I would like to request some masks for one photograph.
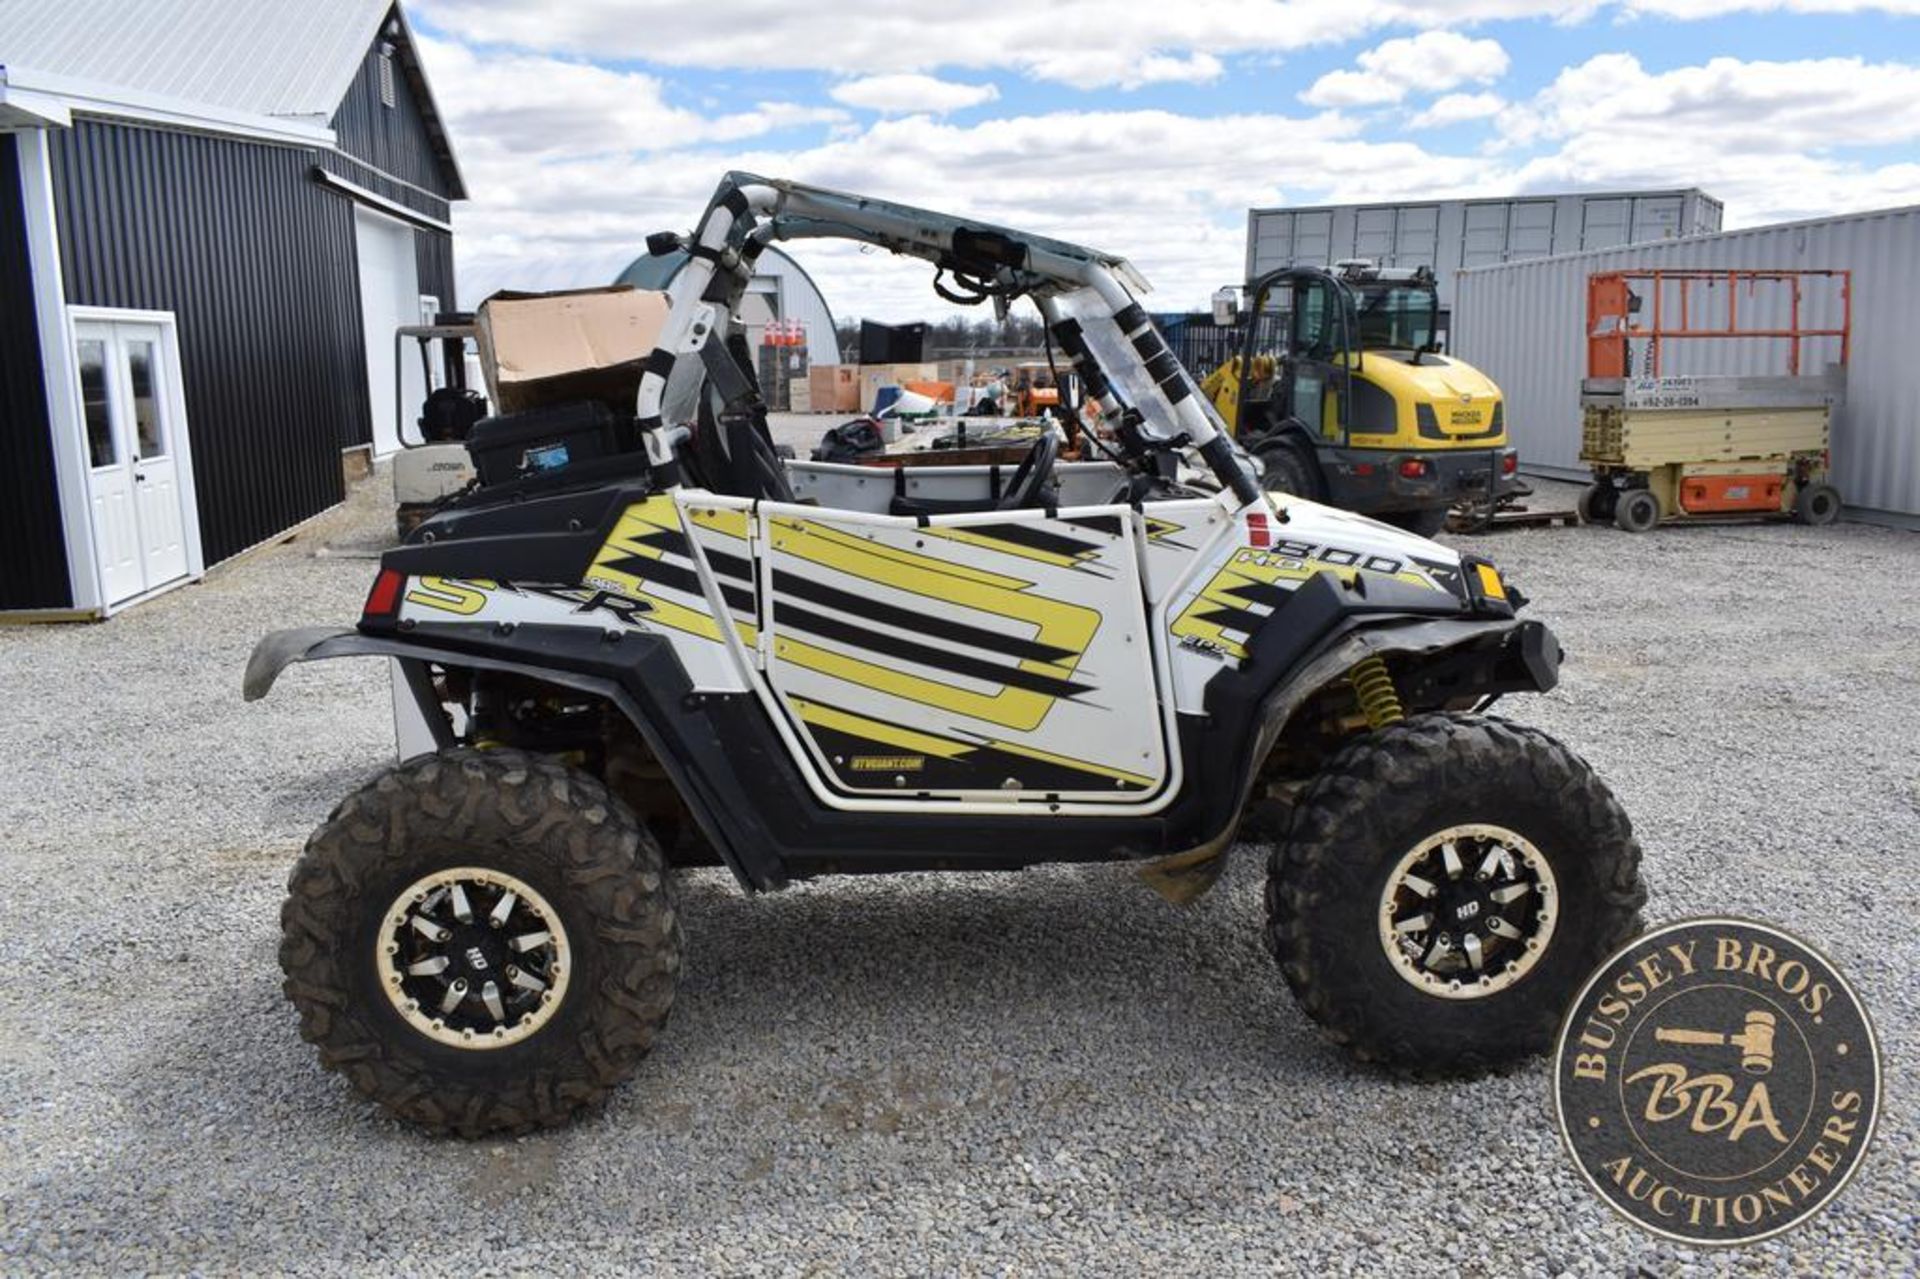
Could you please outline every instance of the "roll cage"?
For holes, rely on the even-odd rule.
[[[704,361],[720,396],[735,408],[755,396],[748,378],[729,375],[722,357],[756,260],[774,240],[839,239],[868,244],[935,265],[935,290],[947,300],[967,305],[991,300],[1000,309],[1022,295],[1031,299],[1105,420],[1116,424],[1116,438],[1133,463],[1149,468],[1154,455],[1192,447],[1220,484],[1246,503],[1261,499],[1254,466],[1233,442],[1134,296],[1148,285],[1127,260],[1070,243],[886,201],[735,171],[724,178],[690,236],[662,233],[648,238],[654,252],[683,248],[691,258],[669,287],[670,314],[638,389],[636,414],[657,485],[668,490],[681,484],[680,454],[692,436],[685,424],[666,422],[663,411],[668,381],[681,359]]]

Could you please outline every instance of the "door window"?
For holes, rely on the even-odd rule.
[[[165,435],[158,406],[154,343],[146,340],[129,340],[126,345],[139,459],[150,460],[164,457],[167,452]]]
[[[106,343],[98,339],[84,339],[76,343],[83,408],[91,467],[98,468],[116,465],[119,459],[113,429],[107,375]]]

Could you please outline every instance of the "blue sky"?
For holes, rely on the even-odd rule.
[[[1147,7],[1096,0],[902,0],[856,13],[830,3],[635,4],[625,0],[409,0],[427,64],[475,198],[456,213],[460,270],[471,287],[598,282],[654,228],[686,228],[722,171],[741,166],[991,218],[1126,253],[1157,283],[1156,308],[1190,307],[1239,273],[1249,205],[1698,184],[1726,201],[1728,226],[1920,202],[1920,0],[1192,0]],[[801,253],[840,314],[897,319],[938,312],[920,269],[845,250],[810,245]]]

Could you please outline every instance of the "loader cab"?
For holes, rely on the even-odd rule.
[[[1353,295],[1334,274],[1315,268],[1291,268],[1265,276],[1248,289],[1248,310],[1241,369],[1248,371],[1242,381],[1238,423],[1241,434],[1255,433],[1292,418],[1320,441],[1332,444],[1344,443],[1344,425],[1351,420],[1352,377],[1360,366],[1358,322]]]

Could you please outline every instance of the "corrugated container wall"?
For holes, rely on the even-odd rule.
[[[1920,522],[1920,364],[1913,330],[1920,301],[1920,207],[1776,226],[1462,271],[1456,281],[1450,350],[1490,375],[1505,393],[1510,433],[1528,469],[1571,477],[1587,474],[1579,459],[1587,279],[1593,273],[1638,268],[1847,269],[1852,273],[1852,343],[1845,405],[1836,411],[1833,444],[1834,479],[1849,507],[1907,524]],[[1662,373],[1723,374],[1780,372],[1781,344],[1746,340],[1734,342],[1697,341],[1669,344]],[[1829,348],[1810,342],[1804,372],[1817,372]],[[1831,301],[1815,301],[1806,322],[1832,318]]]
[[[1363,258],[1383,266],[1432,268],[1438,277],[1441,307],[1452,305],[1453,276],[1459,269],[1627,244],[1717,232],[1721,227],[1722,203],[1697,189],[1610,193],[1552,194],[1481,200],[1454,200],[1251,210],[1249,217],[1247,279],[1286,265],[1330,266],[1339,260]]]

